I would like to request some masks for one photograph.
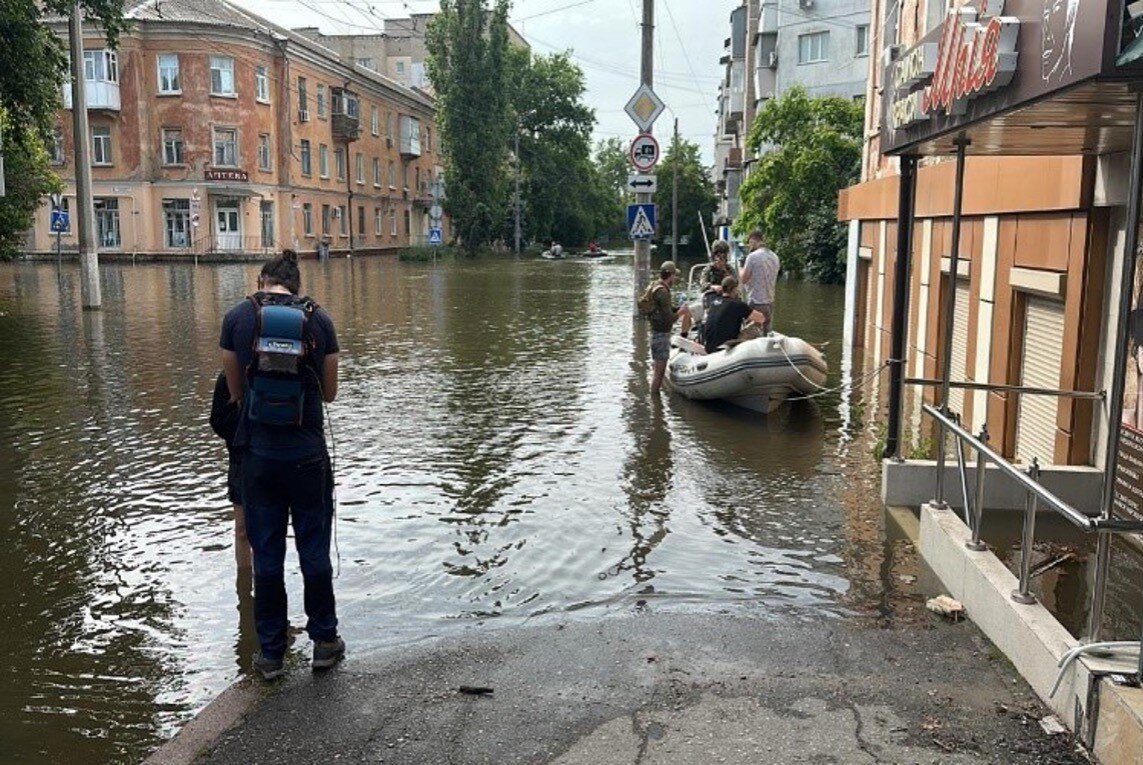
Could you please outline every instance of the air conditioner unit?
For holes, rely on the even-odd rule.
[[[768,64],[769,68],[773,69],[777,67],[779,59],[778,51],[770,51],[768,58]]]
[[[310,115],[308,109],[299,109],[298,115],[300,122],[310,122]]]
[[[341,209],[337,207],[334,207],[331,212],[334,219],[341,219]]]
[[[899,58],[902,46],[896,45],[888,45],[882,51],[882,59],[881,63],[884,68],[891,63]]]
[[[814,6],[814,0],[799,0],[799,6],[803,9],[812,9]]]
[[[387,137],[386,140],[386,144],[387,148],[392,148],[393,144],[393,140],[392,137]]]

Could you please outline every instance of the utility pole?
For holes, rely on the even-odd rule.
[[[522,236],[521,225],[520,173],[521,175],[520,144],[519,138],[520,126],[517,123],[515,133],[515,196],[514,200],[515,218],[514,236],[515,254],[518,258],[521,254],[521,240]]]
[[[674,121],[674,128],[672,148],[673,161],[672,212],[672,260],[677,263],[678,257],[678,185],[680,153],[678,126],[678,117]]]
[[[654,4],[654,0],[643,0],[643,18],[641,26],[642,37],[641,54],[641,82],[649,87],[653,87]],[[649,282],[651,275],[650,250],[650,240],[640,239],[635,241],[635,292],[636,298]],[[639,204],[650,204],[653,200],[652,194],[640,192],[636,198]]]
[[[83,15],[81,4],[77,1],[73,7],[69,22],[69,30],[71,62],[71,83],[76,179],[76,220],[79,255],[81,270],[81,292],[83,309],[101,309],[101,292],[95,228],[90,155],[90,141],[86,100],[86,91],[82,21]]]

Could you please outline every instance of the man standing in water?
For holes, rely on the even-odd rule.
[[[776,283],[781,266],[778,256],[763,245],[763,233],[759,230],[755,230],[749,236],[747,241],[750,252],[746,259],[741,271],[741,283],[749,292],[749,307],[765,315],[765,321],[762,326],[763,333],[768,334],[772,328]]]
[[[691,314],[686,304],[676,309],[672,302],[672,293],[671,289],[677,280],[678,272],[676,265],[671,261],[666,261],[661,264],[658,280],[648,287],[644,297],[649,297],[651,305],[646,315],[650,322],[652,331],[651,350],[653,365],[653,375],[651,385],[651,394],[658,394],[661,388],[671,347],[670,338],[675,319],[683,317],[683,334],[688,333],[691,322]]]
[[[288,619],[284,572],[288,523],[292,521],[304,583],[308,633],[314,643],[313,669],[329,669],[344,657],[345,643],[338,635],[330,556],[333,517],[332,476],[323,430],[323,401],[332,402],[337,394],[339,349],[333,321],[312,299],[299,297],[301,281],[295,252],[289,250],[263,265],[256,293],[231,309],[223,321],[220,340],[222,360],[232,400],[239,402],[241,415],[234,442],[242,454],[242,488],[247,534],[253,552],[256,628],[261,650],[254,658],[254,669],[269,681],[284,674]]]

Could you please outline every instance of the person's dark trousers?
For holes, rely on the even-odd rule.
[[[337,636],[337,623],[330,556],[333,509],[332,496],[332,477],[325,454],[301,460],[276,460],[245,453],[242,464],[247,533],[253,553],[256,627],[263,656],[272,659],[283,658],[287,643],[288,614],[284,575],[288,521],[292,519],[296,545],[304,580],[304,604],[307,617],[307,632],[313,641],[333,641]]]

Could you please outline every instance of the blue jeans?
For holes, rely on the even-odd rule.
[[[287,644],[288,617],[284,573],[288,521],[292,520],[297,550],[304,581],[304,606],[308,618],[306,630],[313,641],[331,641],[337,637],[337,622],[332,580],[330,549],[333,513],[331,469],[325,454],[300,460],[273,460],[246,452],[242,461],[242,485],[248,538],[253,552],[255,596],[254,601],[255,623],[263,656],[272,659],[283,658]]]

